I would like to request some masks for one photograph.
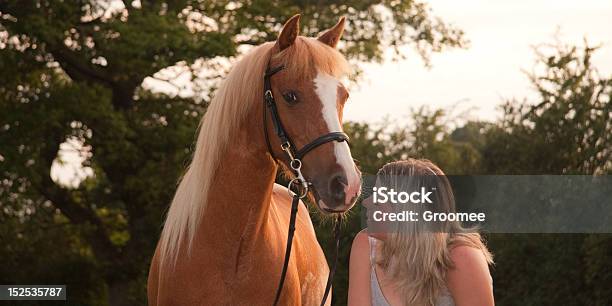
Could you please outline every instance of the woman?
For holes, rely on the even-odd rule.
[[[422,217],[426,210],[439,213],[455,213],[454,197],[448,180],[440,169],[428,160],[409,159],[390,163],[382,167],[377,174],[378,201],[380,202],[380,190],[417,191],[426,198],[420,203],[397,204],[389,203],[377,204],[373,195],[363,201],[363,205],[368,211],[368,228],[358,233],[353,242],[350,260],[348,306],[364,305],[383,306],[409,305],[422,306],[489,306],[494,305],[492,282],[488,267],[492,262],[492,257],[475,229],[464,229],[459,222],[425,222]],[[377,223],[383,215],[407,209],[413,210],[413,220]],[[418,200],[416,195],[412,200]]]

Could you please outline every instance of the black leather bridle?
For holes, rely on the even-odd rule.
[[[291,252],[299,200],[306,197],[312,184],[305,179],[301,171],[302,160],[305,155],[317,147],[327,143],[335,141],[340,142],[348,142],[349,138],[344,132],[331,132],[321,136],[297,150],[284,128],[278,112],[271,85],[271,76],[285,68],[284,65],[266,70],[264,77],[264,99],[265,105],[263,109],[263,121],[265,137],[269,152],[274,160],[276,161],[269,139],[267,125],[267,113],[270,112],[273,125],[277,136],[281,144],[281,148],[289,160],[289,165],[295,177],[289,183],[288,188],[291,193],[293,186],[296,190],[293,195],[285,256],[280,279],[273,305],[277,305],[281,294],[285,279]],[[330,271],[321,305],[325,304],[330,291],[337,264],[340,236],[340,220],[336,219],[334,230],[335,241],[334,264]]]

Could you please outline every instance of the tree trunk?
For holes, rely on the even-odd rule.
[[[133,105],[133,97],[136,86],[132,84],[123,84],[119,85],[112,86],[112,102],[116,110],[126,110],[130,109]]]

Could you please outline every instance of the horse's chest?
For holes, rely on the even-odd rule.
[[[293,247],[285,281],[283,286],[282,301],[287,302],[282,304],[305,305],[318,305],[324,292],[328,270],[326,260],[314,235],[307,235],[312,232],[298,225],[293,243]],[[248,295],[265,296],[273,299],[280,279],[286,244],[286,239],[272,239],[268,237],[264,237],[254,245],[252,251],[243,254],[239,260],[238,268],[236,272],[237,287],[241,287],[240,291]],[[301,230],[304,235],[296,235]],[[286,237],[286,231],[283,236]]]

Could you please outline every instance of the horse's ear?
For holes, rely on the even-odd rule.
[[[292,17],[285,23],[277,40],[277,45],[279,46],[279,50],[281,51],[287,48],[293,44],[299,34],[299,28],[300,14],[297,14]]]
[[[337,24],[333,27],[332,28],[327,30],[321,34],[318,38],[318,40],[332,47],[333,48],[335,48],[343,33],[344,29],[345,21],[345,17],[341,17]]]

